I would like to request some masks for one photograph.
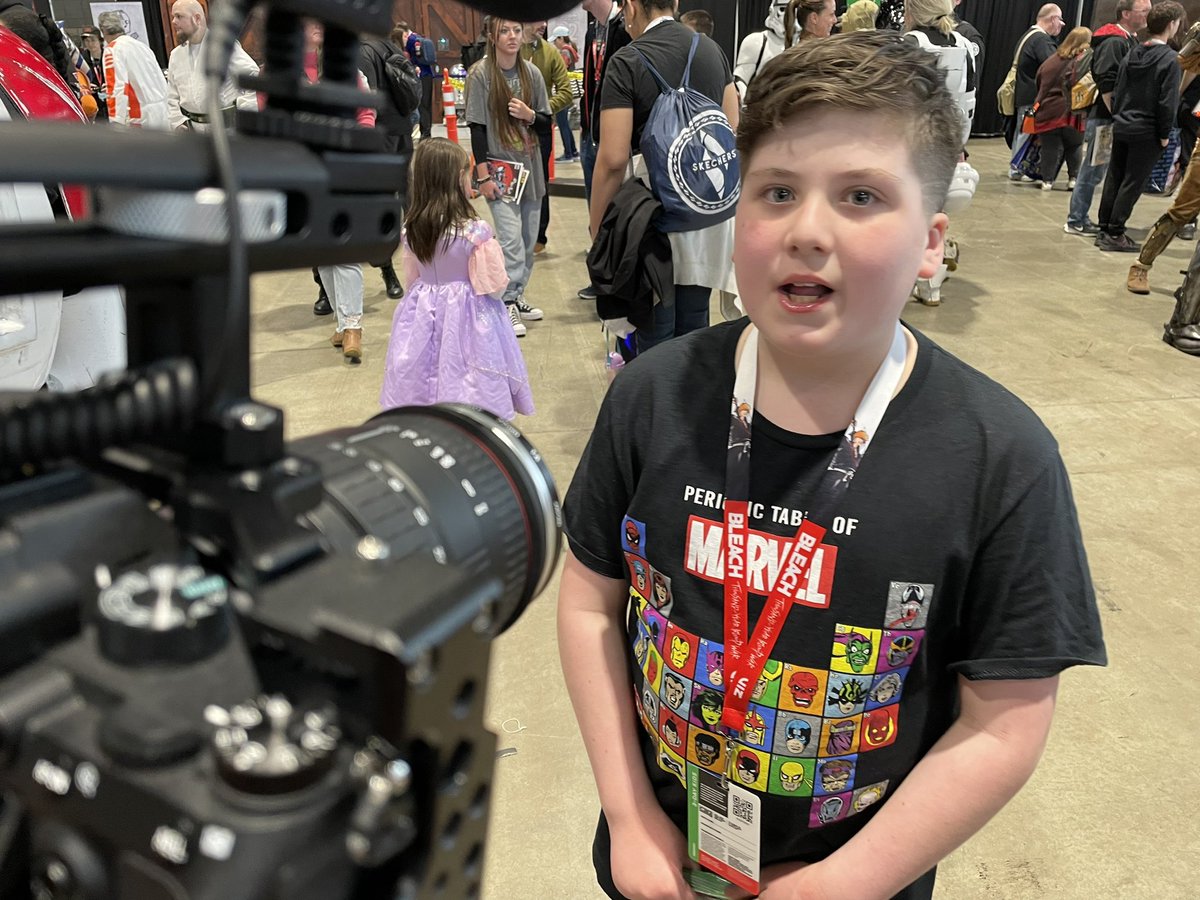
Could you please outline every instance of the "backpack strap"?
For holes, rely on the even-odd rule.
[[[635,46],[634,49],[642,59],[644,63],[658,84],[661,93],[670,93],[676,89],[670,86],[650,62],[643,52]],[[693,35],[680,89],[685,89],[689,87],[690,75],[690,68],[701,36],[697,33]]]
[[[686,89],[690,87],[690,70],[694,56],[700,40],[700,34],[697,33],[693,35],[686,64],[681,83],[681,89]]]
[[[657,83],[661,93],[670,93],[673,89],[662,77],[642,51],[634,45],[633,49],[641,58],[643,62]]]

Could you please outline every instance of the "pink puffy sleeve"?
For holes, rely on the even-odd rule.
[[[509,280],[504,263],[503,253],[489,226],[480,220],[475,220],[467,229],[466,234],[475,245],[469,261],[469,275],[472,286],[477,294],[498,294],[507,288]]]

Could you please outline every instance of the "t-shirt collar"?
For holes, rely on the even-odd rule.
[[[643,32],[643,34],[647,33],[653,28],[665,22],[673,21],[674,17],[670,15],[665,15],[654,19],[655,20],[650,21]]]

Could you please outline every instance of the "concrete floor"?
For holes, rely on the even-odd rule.
[[[1153,268],[1149,298],[1126,293],[1123,279],[1133,255],[1100,253],[1087,239],[1062,233],[1069,194],[1008,183],[1002,141],[976,141],[970,150],[983,179],[974,203],[951,227],[962,248],[962,270],[946,284],[940,309],[910,303],[905,318],[961,358],[1002,382],[1029,403],[1056,433],[1073,480],[1108,641],[1110,667],[1072,669],[1063,678],[1057,718],[1043,762],[1026,789],[977,836],[941,864],[938,898],[1093,898],[1113,894],[1134,898],[1194,898],[1200,829],[1193,822],[1200,795],[1195,739],[1200,735],[1200,706],[1179,702],[1170,707],[1157,692],[1181,691],[1200,681],[1200,663],[1188,648],[1200,637],[1193,585],[1200,507],[1182,502],[1196,490],[1200,410],[1200,362],[1163,345],[1160,332],[1194,243],[1175,241]],[[488,900],[601,897],[591,871],[590,845],[598,804],[558,666],[554,633],[556,582],[496,644],[488,699],[490,722],[501,735],[484,894]],[[254,284],[254,373],[257,396],[287,409],[291,436],[359,422],[375,413],[392,310],[375,270],[366,269],[365,362],[351,368],[327,344],[333,320],[312,317],[313,284],[307,271],[258,276]],[[591,305],[574,297],[584,280],[586,212],[583,200],[554,198],[549,250],[538,258],[528,298],[547,312],[522,341],[539,412],[517,423],[539,448],[565,492],[606,387],[601,335]],[[1132,236],[1140,239],[1170,200],[1146,195],[1133,213]]]

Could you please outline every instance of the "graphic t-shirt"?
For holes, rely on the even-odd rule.
[[[743,731],[730,740],[719,727],[724,695],[723,572],[723,499],[736,345],[747,319],[677,338],[638,358],[613,382],[565,502],[566,531],[573,554],[590,569],[629,582],[628,635],[633,686],[645,765],[659,801],[682,832],[687,830],[685,778],[689,767],[722,772],[761,795],[762,863],[822,859],[860,829],[956,718],[957,679],[1042,679],[1073,665],[1105,663],[1099,619],[1068,481],[1054,440],[1030,409],[1008,392],[917,333],[918,355],[910,379],[892,402],[851,485],[820,525],[829,529],[754,691]],[[752,423],[750,531],[745,554],[751,628],[757,621],[808,505],[841,443],[841,433],[810,437],[787,432],[756,414]]]
[[[490,76],[488,67],[484,61],[473,67],[468,76],[465,88],[465,121],[468,125],[481,124],[487,128],[488,152],[490,157],[520,163],[528,169],[529,179],[521,202],[539,202],[547,190],[541,167],[539,143],[531,127],[523,125],[519,126],[524,139],[520,148],[504,144],[499,126],[493,119],[489,101]],[[529,62],[518,58],[517,65],[525,67],[532,96],[525,101],[534,111],[549,115],[550,111],[546,85],[540,72]],[[521,97],[520,70],[515,66],[509,70],[501,70],[512,96]]]

